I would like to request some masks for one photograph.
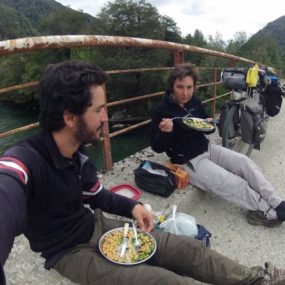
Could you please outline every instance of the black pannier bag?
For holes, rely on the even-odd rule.
[[[273,117],[277,115],[280,112],[282,103],[282,93],[281,89],[278,85],[272,84],[268,86],[267,87],[263,94],[265,102],[265,106],[266,112],[269,116]]]
[[[246,82],[246,77],[248,70],[248,68],[240,68],[236,67],[234,68],[228,68],[224,69],[221,76],[221,80],[224,86],[229,89],[240,90],[246,90],[247,87]]]
[[[148,160],[144,160],[139,166],[139,167],[134,170],[135,178],[135,182],[138,187],[148,192],[166,197],[170,196],[176,188],[176,183],[174,174],[166,167],[162,165]]]

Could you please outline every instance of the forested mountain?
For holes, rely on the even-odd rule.
[[[20,12],[0,2],[0,40],[8,39],[13,38],[35,35],[36,33],[30,21]]]
[[[53,0],[0,0],[0,40],[23,37],[27,36],[44,35],[78,34],[90,34],[96,32],[96,18],[88,14],[78,11],[73,10]]]
[[[282,46],[284,51],[285,43],[285,16],[282,16],[274,21],[269,23],[261,30],[258,33],[257,32],[253,38],[255,37],[270,36],[277,44],[281,49]]]
[[[243,55],[258,61],[263,62],[269,65],[285,70],[284,66],[285,60],[285,16],[283,16],[267,24],[264,28],[259,31],[249,39],[245,45],[238,52]]]

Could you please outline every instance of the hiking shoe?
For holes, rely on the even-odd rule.
[[[275,209],[278,219],[282,221],[285,221],[285,201],[282,201]]]
[[[268,220],[265,216],[262,211],[248,211],[247,214],[247,220],[249,224],[256,226],[263,226],[271,228],[280,226],[282,223],[282,221],[278,219],[270,220]]]
[[[279,269],[278,269],[271,264],[273,263],[267,262],[265,264],[264,276],[264,280],[261,281],[261,285],[285,285],[285,270]]]

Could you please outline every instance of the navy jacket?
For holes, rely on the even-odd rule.
[[[4,265],[13,244],[14,236],[23,232],[30,242],[31,249],[37,252],[41,252],[46,261],[45,267],[49,268],[68,251],[77,245],[89,241],[94,229],[94,221],[92,212],[83,205],[88,204],[92,209],[99,208],[107,212],[131,218],[131,212],[137,202],[106,190],[97,179],[96,169],[92,162],[85,153],[84,146],[77,151],[72,159],[65,158],[61,155],[57,146],[51,135],[46,133],[42,133],[7,150],[0,161],[0,264]]]
[[[173,99],[170,93],[166,91],[166,94],[162,100],[157,104],[152,113],[152,123],[151,146],[153,150],[159,153],[166,152],[173,163],[179,164],[183,164],[206,151],[208,148],[208,140],[203,133],[184,126],[182,122],[178,120],[173,120],[174,126],[173,131],[169,133],[159,131],[159,124],[163,118],[171,118],[179,116],[180,117],[190,114],[190,117],[206,118],[210,117],[206,113],[204,108],[200,100],[195,95],[185,104],[184,108],[178,105]]]

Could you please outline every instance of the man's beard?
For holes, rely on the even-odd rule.
[[[102,132],[103,128],[103,123],[94,131],[90,130],[82,117],[79,117],[77,129],[75,133],[75,138],[76,136],[77,140],[81,142],[81,144],[87,144],[91,143],[93,144],[97,144],[100,142],[100,138],[96,135],[100,132]]]

